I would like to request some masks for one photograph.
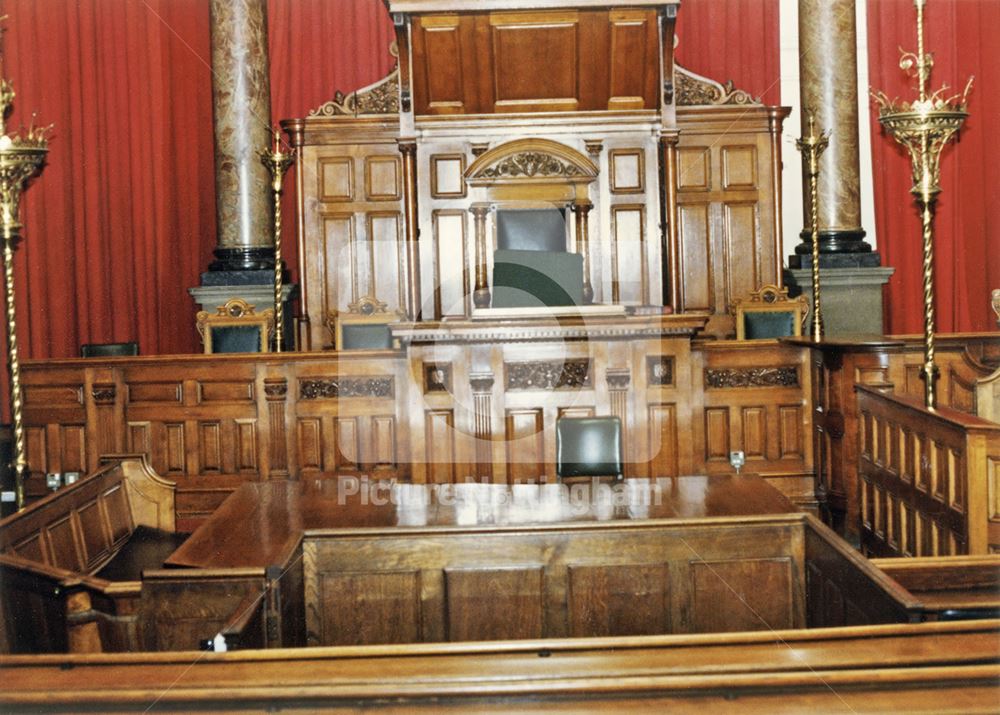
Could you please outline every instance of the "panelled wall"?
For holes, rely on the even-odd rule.
[[[178,483],[178,517],[187,526],[210,513],[234,487],[246,480],[359,473],[423,482],[455,482],[471,478],[496,482],[555,480],[555,420],[562,415],[616,414],[624,420],[627,477],[731,473],[728,451],[746,451],[746,471],[762,474],[800,504],[812,504],[811,417],[806,405],[810,377],[805,349],[770,344],[751,350],[722,350],[711,344],[693,347],[687,338],[566,342],[563,346],[523,343],[413,347],[409,359],[400,353],[254,355],[123,359],[101,364],[80,360],[27,363],[24,377],[30,496],[44,495],[46,472],[91,471],[102,453],[146,452],[155,470]]]
[[[675,307],[681,311],[706,311],[714,315],[708,327],[709,332],[732,333],[733,323],[728,311],[734,301],[767,284],[782,284],[779,139],[781,122],[787,111],[781,108],[754,106],[682,107],[678,110],[679,131],[677,181],[677,247],[680,299]]]
[[[389,311],[398,311],[403,304],[405,265],[405,253],[402,249],[403,223],[401,160],[396,141],[399,126],[376,120],[357,120],[349,135],[342,132],[321,132],[315,139],[323,144],[322,149],[308,148],[301,159],[300,222],[299,253],[310,257],[303,265],[302,304],[302,329],[299,337],[300,347],[318,349],[332,346],[337,311],[346,311],[361,298],[372,296],[385,303]]]
[[[627,109],[613,113],[454,116],[443,110],[435,116],[417,117],[416,180],[420,298],[424,320],[471,316],[477,259],[475,206],[485,206],[483,260],[491,285],[493,252],[496,248],[495,209],[553,207],[566,209],[566,250],[579,253],[577,221],[566,195],[549,191],[554,181],[578,182],[574,169],[553,155],[530,148],[487,170],[498,186],[485,186],[466,174],[482,154],[527,139],[552,143],[597,168],[597,176],[578,191],[593,207],[586,211],[589,269],[595,303],[647,306],[672,305],[676,312],[710,312],[709,334],[725,335],[733,333],[731,302],[768,283],[781,284],[779,158],[777,143],[785,110],[757,105],[706,104],[720,99],[714,95],[703,105],[678,108],[677,133],[665,137],[658,112]],[[299,253],[310,256],[303,269],[303,311],[300,349],[320,349],[332,345],[334,316],[366,296],[385,304],[387,311],[402,311],[408,287],[398,118],[385,95],[394,85],[394,77],[356,96],[353,107],[366,106],[368,114],[354,115],[344,103],[326,104],[317,115],[285,124],[300,153]]]

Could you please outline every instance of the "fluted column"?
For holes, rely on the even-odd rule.
[[[270,178],[257,153],[270,145],[270,100],[266,0],[210,0],[217,219],[218,236],[215,260],[209,268],[214,271],[236,271],[273,268],[273,220],[268,189]]]
[[[589,230],[588,225],[588,215],[594,205],[588,200],[577,200],[571,205],[576,218],[577,251],[583,258],[583,288],[582,295],[584,304],[588,305],[593,303],[594,292],[590,272]]]
[[[879,265],[878,257],[864,240],[865,232],[861,225],[859,166],[858,104],[855,0],[799,0],[801,125],[807,126],[809,112],[814,115],[817,129],[830,132],[829,146],[821,158],[818,190],[819,230],[821,265],[834,267]],[[809,224],[811,205],[807,182],[803,180],[803,197],[804,209],[802,243],[795,247],[801,264],[810,265],[811,242]]]

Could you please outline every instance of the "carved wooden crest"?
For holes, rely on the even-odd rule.
[[[681,106],[712,105],[760,105],[759,101],[744,91],[735,88],[731,79],[723,85],[716,81],[697,74],[679,65],[675,64],[674,80],[676,105]]]
[[[528,138],[505,143],[485,152],[476,159],[466,172],[466,181],[472,185],[484,185],[527,182],[588,184],[597,177],[598,168],[589,158],[571,147],[552,140],[537,138]]]

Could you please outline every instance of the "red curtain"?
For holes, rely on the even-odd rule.
[[[16,256],[19,332],[24,357],[63,357],[77,355],[80,342],[138,341],[144,354],[190,351],[196,343],[187,288],[196,283],[214,245],[214,192],[212,143],[211,108],[207,7],[203,0],[150,0],[140,3],[123,0],[5,0],[4,72],[17,92],[11,125],[28,124],[36,112],[38,123],[53,125],[47,167],[22,198],[23,240]]]
[[[995,329],[995,318],[989,306],[990,289],[1000,287],[1000,153],[997,149],[1000,124],[1000,3],[995,0],[931,0],[925,6],[926,50],[933,52],[935,62],[928,89],[950,85],[949,95],[960,92],[970,74],[976,77],[969,104],[970,115],[958,141],[945,148],[941,161],[941,193],[938,200],[935,227],[936,315],[939,332],[984,331]],[[879,126],[874,102],[871,107],[872,141],[877,237],[884,264],[897,269],[886,289],[886,332],[893,333],[923,332],[921,221],[910,190],[912,184],[909,157]],[[899,68],[899,47],[916,52],[916,16],[912,0],[881,0],[867,4],[870,83],[890,96],[913,100],[917,83]]]
[[[693,72],[721,82],[732,79],[737,89],[741,89],[771,105],[780,104],[779,23],[779,0],[683,0],[678,15],[676,30],[678,38],[676,57],[680,64]]]
[[[138,340],[142,354],[190,353],[200,351],[193,318],[195,306],[186,289],[198,284],[216,246],[209,15],[206,0],[0,0],[0,15],[6,14],[2,74],[12,81],[18,96],[9,126],[28,125],[35,113],[39,123],[54,124],[47,168],[22,197],[23,238],[15,259],[21,358],[73,357],[82,343]],[[387,49],[394,33],[380,0],[270,0],[269,5],[273,119],[301,116],[330,98],[339,87],[347,92],[383,77],[393,65]],[[294,267],[294,194],[289,191],[285,211],[289,263]],[[6,368],[0,377],[3,394],[1,419],[9,419]]]
[[[272,122],[276,124],[282,119],[302,117],[334,97],[337,90],[345,94],[373,83],[389,74],[395,62],[389,51],[396,34],[382,0],[268,0],[269,48]],[[283,194],[282,254],[294,280],[298,281],[298,260],[295,233],[296,200],[293,167],[286,177],[286,189]]]

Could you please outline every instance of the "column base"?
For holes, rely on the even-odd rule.
[[[879,266],[878,254],[873,251],[871,246],[863,240],[867,233],[862,228],[855,229],[825,229],[818,232],[821,267],[842,267]],[[795,267],[811,266],[812,242],[811,231],[804,230],[799,233],[801,243],[795,247],[795,255],[790,258],[790,266],[794,262],[798,263]],[[832,256],[848,256],[848,260],[836,265],[837,259],[831,259]]]
[[[881,267],[880,253],[870,250],[866,252],[822,253],[822,244],[819,260],[820,269],[846,269],[877,268]],[[790,255],[788,259],[788,265],[790,269],[811,269],[812,263],[811,247],[807,247],[810,253]]]
[[[274,269],[274,248],[270,245],[260,247],[219,247],[214,250],[215,260],[209,264],[209,272],[228,272],[249,271]]]
[[[889,267],[845,267],[825,268],[821,255],[820,284],[821,306],[825,336],[856,334],[883,335],[883,302],[882,289],[896,269]],[[789,288],[790,295],[805,295],[812,305],[812,275],[811,261],[808,269],[786,269],[785,274],[785,283]],[[804,334],[811,333],[811,313],[803,329]]]

